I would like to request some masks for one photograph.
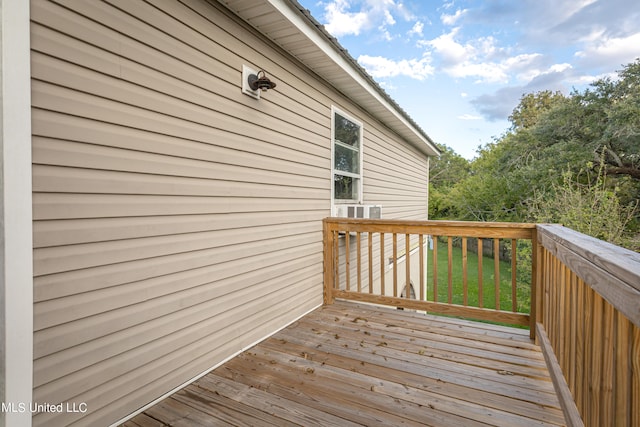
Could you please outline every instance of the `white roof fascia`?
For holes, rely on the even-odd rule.
[[[330,43],[326,38],[319,34],[316,28],[309,26],[308,20],[301,17],[299,13],[295,13],[291,8],[291,1],[287,0],[267,0],[293,24],[332,60],[342,68],[352,78],[408,128],[412,130],[429,148],[435,148],[433,155],[440,154],[432,141],[428,140],[393,106],[380,94],[379,90],[374,87],[356,70],[351,62],[344,58],[344,56],[337,52],[335,46]]]

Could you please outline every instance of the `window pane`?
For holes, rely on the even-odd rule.
[[[358,189],[357,187],[358,179],[350,177],[339,175],[334,175],[334,195],[335,199],[348,200],[358,200]]]
[[[357,124],[336,113],[335,116],[335,139],[341,142],[346,145],[354,147],[358,150],[360,139],[360,126]]]
[[[341,171],[350,173],[359,174],[359,157],[358,152],[352,149],[335,144],[335,149],[334,153],[335,157],[334,168]]]

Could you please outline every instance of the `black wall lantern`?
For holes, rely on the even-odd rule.
[[[248,77],[248,84],[252,90],[259,90],[263,91],[263,92],[276,87],[276,83],[271,81],[266,75],[266,74],[263,70],[259,70],[257,74],[250,74]]]

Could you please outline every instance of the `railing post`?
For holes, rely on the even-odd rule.
[[[324,304],[327,305],[333,304],[334,300],[333,294],[334,278],[334,274],[335,268],[333,264],[334,256],[333,252],[334,250],[334,234],[332,229],[329,224],[328,220],[326,217],[323,221],[323,241],[324,257],[323,264]]]
[[[536,340],[536,326],[537,320],[542,313],[541,301],[538,294],[540,294],[538,287],[540,282],[542,268],[543,268],[540,255],[541,251],[541,247],[538,242],[538,233],[537,228],[532,230],[531,243],[532,247],[531,262],[531,283],[530,306],[530,337],[532,340]]]

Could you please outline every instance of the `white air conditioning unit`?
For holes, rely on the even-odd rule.
[[[378,219],[381,219],[381,213],[382,205],[335,205],[335,216],[339,217],[348,218]]]

